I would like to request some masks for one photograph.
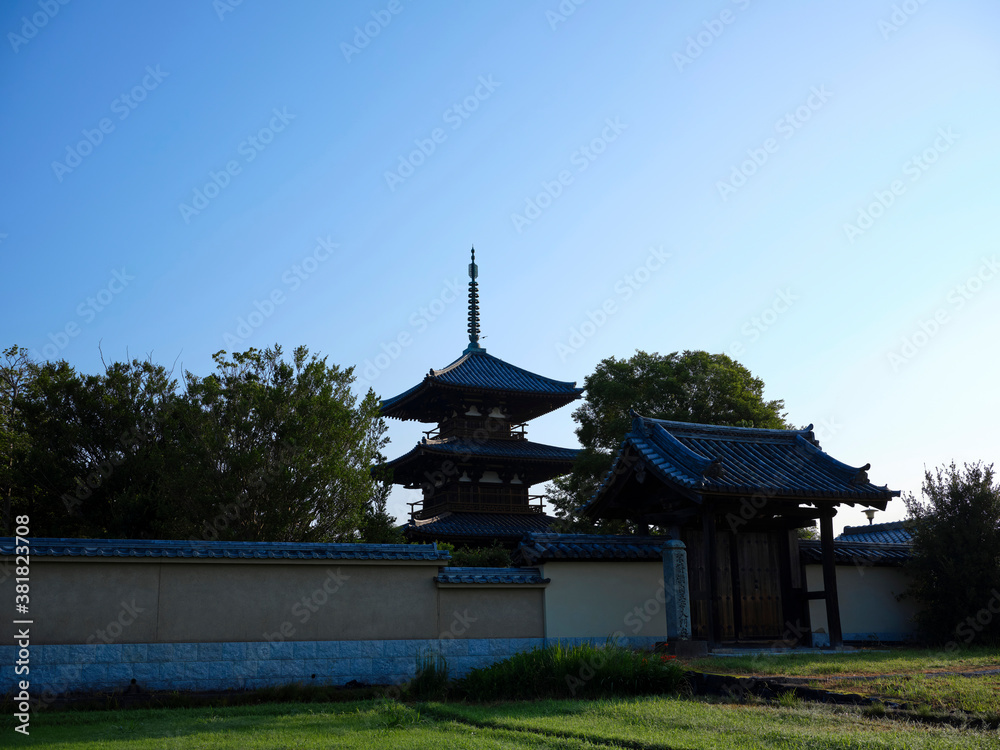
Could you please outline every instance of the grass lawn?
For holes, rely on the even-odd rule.
[[[1000,717],[1000,674],[975,675],[970,673],[1000,669],[1000,650],[980,648],[947,653],[937,650],[897,649],[885,651],[862,651],[844,654],[798,654],[749,656],[697,659],[684,664],[687,668],[714,673],[765,677],[784,676],[799,678],[811,687],[858,693],[887,700],[911,703],[935,710],[962,711],[992,718]]]
[[[786,654],[702,658],[685,662],[685,668],[715,673],[735,674],[805,676],[907,674],[934,672],[951,672],[1000,669],[1000,650],[983,648],[965,649],[948,654],[942,650],[926,649],[897,648],[893,649],[866,649],[848,653]]]
[[[61,750],[158,750],[172,748],[202,748],[244,750],[269,750],[323,748],[467,748],[474,750],[485,748],[768,748],[984,748],[1000,746],[1000,733],[907,723],[869,716],[862,710],[828,707],[815,704],[793,704],[789,706],[728,704],[668,697],[650,697],[595,701],[545,701],[477,705],[432,703],[413,706],[386,701],[328,704],[271,704],[225,708],[165,709],[127,711],[42,713],[33,718],[30,738],[14,733],[10,717],[4,717],[0,746],[50,748]]]

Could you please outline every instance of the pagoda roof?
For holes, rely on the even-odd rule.
[[[623,441],[615,466],[586,508],[589,515],[598,515],[615,492],[614,484],[626,481],[638,471],[648,470],[662,482],[696,501],[705,495],[748,496],[761,493],[766,497],[806,500],[818,499],[885,507],[887,501],[901,493],[872,483],[866,474],[871,465],[853,467],[836,460],[820,448],[810,426],[801,430],[783,430],[721,426],[652,419],[633,414],[632,428]],[[632,459],[631,468],[625,471],[617,467],[627,453]]]
[[[525,370],[489,354],[483,349],[469,349],[451,364],[439,370],[430,370],[421,383],[394,397],[382,400],[382,416],[429,422],[439,421],[441,408],[434,408],[438,403],[450,401],[464,393],[501,396],[519,401],[520,420],[527,420],[558,408],[580,397],[583,389],[577,388],[575,382],[559,381]]]
[[[480,462],[494,459],[502,462],[517,461],[551,465],[551,477],[567,471],[579,453],[578,449],[563,448],[519,439],[493,439],[479,440],[472,438],[451,437],[440,439],[424,439],[407,453],[389,462],[384,466],[394,470],[394,482],[405,484],[409,481],[405,475],[414,470],[418,472],[422,469],[420,458],[428,454],[461,462],[474,461]]]
[[[403,529],[408,538],[447,541],[454,539],[461,541],[465,540],[481,542],[486,539],[496,539],[510,543],[519,542],[525,535],[546,531],[556,519],[545,514],[537,513],[483,513],[445,511],[430,519],[407,522]]]

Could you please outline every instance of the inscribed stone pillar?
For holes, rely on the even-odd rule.
[[[667,635],[669,641],[686,640],[691,639],[691,624],[689,594],[689,583],[686,550],[684,543],[678,540],[667,540],[663,548],[663,565],[666,606]]]

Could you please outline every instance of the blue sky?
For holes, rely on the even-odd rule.
[[[6,2],[0,12],[1,184],[0,253],[5,292],[0,339],[93,373],[105,358],[146,357],[205,375],[215,351],[302,344],[358,371],[381,396],[395,395],[456,358],[466,344],[464,289],[469,247],[475,243],[480,269],[483,345],[497,356],[550,377],[581,382],[604,357],[695,349],[729,353],[767,383],[766,397],[783,399],[794,425],[814,423],[825,450],[851,465],[872,464],[872,480],[918,493],[925,467],[997,457],[998,396],[1000,95],[1000,6],[984,0],[813,3],[713,2],[295,2],[82,3]],[[571,407],[533,422],[532,439],[573,447]],[[392,424],[390,455],[402,454],[420,437],[421,425]],[[834,526],[865,522],[859,510],[843,509]],[[403,519],[408,493],[397,491],[391,509]],[[901,500],[877,520],[902,518]]]

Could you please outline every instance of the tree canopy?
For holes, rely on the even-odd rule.
[[[933,641],[959,645],[1000,645],[1000,482],[995,481],[993,466],[980,463],[966,464],[960,469],[953,463],[946,467],[938,467],[934,473],[926,470],[922,491],[923,500],[905,498],[913,539],[913,553],[907,568],[913,582],[909,592],[922,607],[916,620],[922,635]]]
[[[138,361],[111,363],[100,375],[81,375],[65,362],[34,363],[17,347],[5,351],[0,408],[0,488],[14,513],[30,513],[33,536],[270,541],[342,541],[356,539],[372,515],[385,527],[385,480],[372,477],[370,467],[381,461],[385,429],[373,391],[361,399],[352,394],[353,368],[341,369],[299,346],[287,362],[278,348],[215,355],[216,371],[204,378],[185,371],[181,387],[164,366]]]
[[[629,359],[605,358],[584,381],[585,401],[573,413],[582,450],[571,473],[554,481],[554,489],[550,497],[564,530],[594,530],[593,525],[577,517],[576,510],[590,499],[611,467],[614,456],[631,424],[630,408],[644,416],[662,419],[720,425],[788,429],[781,400],[766,401],[763,396],[764,383],[746,368],[726,355],[695,351],[663,355],[638,351]],[[599,530],[613,530],[614,524],[605,524]]]

